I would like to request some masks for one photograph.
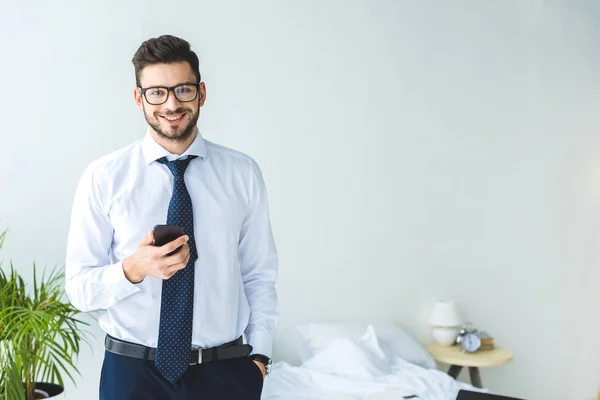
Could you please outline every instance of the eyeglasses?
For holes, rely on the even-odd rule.
[[[182,84],[172,87],[157,87],[139,88],[141,93],[149,104],[154,105],[159,105],[164,103],[168,100],[169,92],[173,92],[177,100],[181,102],[190,102],[196,99],[198,95],[200,84],[198,83],[185,83],[187,84]]]

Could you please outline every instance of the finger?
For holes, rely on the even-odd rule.
[[[150,230],[141,240],[139,244],[141,248],[141,246],[143,246],[152,245],[154,242],[154,231],[152,230]]]
[[[167,266],[179,263],[183,261],[189,253],[190,251],[189,246],[186,245],[188,244],[184,244],[178,248],[174,250],[177,252],[171,255],[167,254],[162,256],[164,262]]]
[[[189,239],[189,236],[185,235],[183,235],[172,241],[160,247],[159,248],[160,253],[164,255],[170,253],[185,244],[186,244]]]
[[[167,280],[171,278],[177,271],[171,272],[163,271],[160,275],[156,276],[164,280]]]
[[[163,279],[169,279],[173,276],[179,271],[185,268],[186,264],[185,263],[181,263],[169,267],[163,271]]]
[[[174,276],[178,271],[179,270],[173,269],[171,270],[167,270],[163,271],[162,275],[162,279],[167,280]]]
[[[185,258],[189,255],[190,251],[189,245],[185,244],[184,244],[178,252],[172,255],[168,256],[164,258],[165,264],[168,266],[183,262]]]
[[[183,245],[182,249],[177,253],[168,257],[167,256],[164,260],[167,267],[178,264],[182,263],[186,264],[189,259],[190,253],[189,246],[185,245]]]
[[[167,273],[173,273],[186,267],[188,263],[190,258],[190,254],[189,254],[180,262],[175,263],[166,267],[165,266],[164,272]]]
[[[165,279],[169,279],[179,271],[185,268],[185,264],[177,264],[172,266],[171,266],[163,271],[163,278]]]

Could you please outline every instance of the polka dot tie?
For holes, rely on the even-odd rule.
[[[156,367],[169,382],[174,382],[181,377],[188,367],[191,358],[194,282],[194,263],[197,258],[197,251],[194,238],[192,203],[184,181],[184,173],[189,163],[196,156],[190,156],[186,159],[175,160],[170,162],[163,157],[157,161],[167,166],[174,176],[173,192],[168,209],[167,224],[177,225],[182,227],[185,234],[189,235],[190,258],[185,268],[176,272],[170,279],[163,280],[159,331],[156,358]]]

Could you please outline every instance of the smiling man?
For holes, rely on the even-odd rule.
[[[276,286],[278,260],[270,224],[266,191],[260,168],[251,157],[203,139],[196,124],[207,96],[205,83],[201,81],[198,58],[185,40],[171,36],[162,36],[143,42],[133,58],[136,80],[134,98],[148,124],[147,135],[130,145],[93,162],[85,170],[77,188],[73,205],[66,260],[66,291],[72,303],[82,311],[105,310],[98,323],[106,333],[105,351],[100,380],[100,399],[112,400],[139,399],[260,399],[264,377],[269,371],[273,330],[278,316]],[[153,226],[163,224],[182,226],[184,235],[164,245],[155,245]]]

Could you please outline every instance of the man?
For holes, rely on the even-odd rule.
[[[271,352],[272,336],[278,313],[275,286],[278,260],[270,225],[265,185],[258,164],[248,156],[205,140],[197,129],[198,114],[206,99],[206,87],[200,76],[198,57],[185,40],[170,35],[144,41],[133,57],[136,79],[134,97],[149,126],[145,138],[89,164],[77,187],[73,205],[66,260],[66,291],[72,303],[82,311],[105,309],[98,322],[106,334],[106,348],[100,381],[100,399],[112,400],[131,399],[259,399]],[[154,225],[181,225],[184,235],[164,245],[154,245]]]

